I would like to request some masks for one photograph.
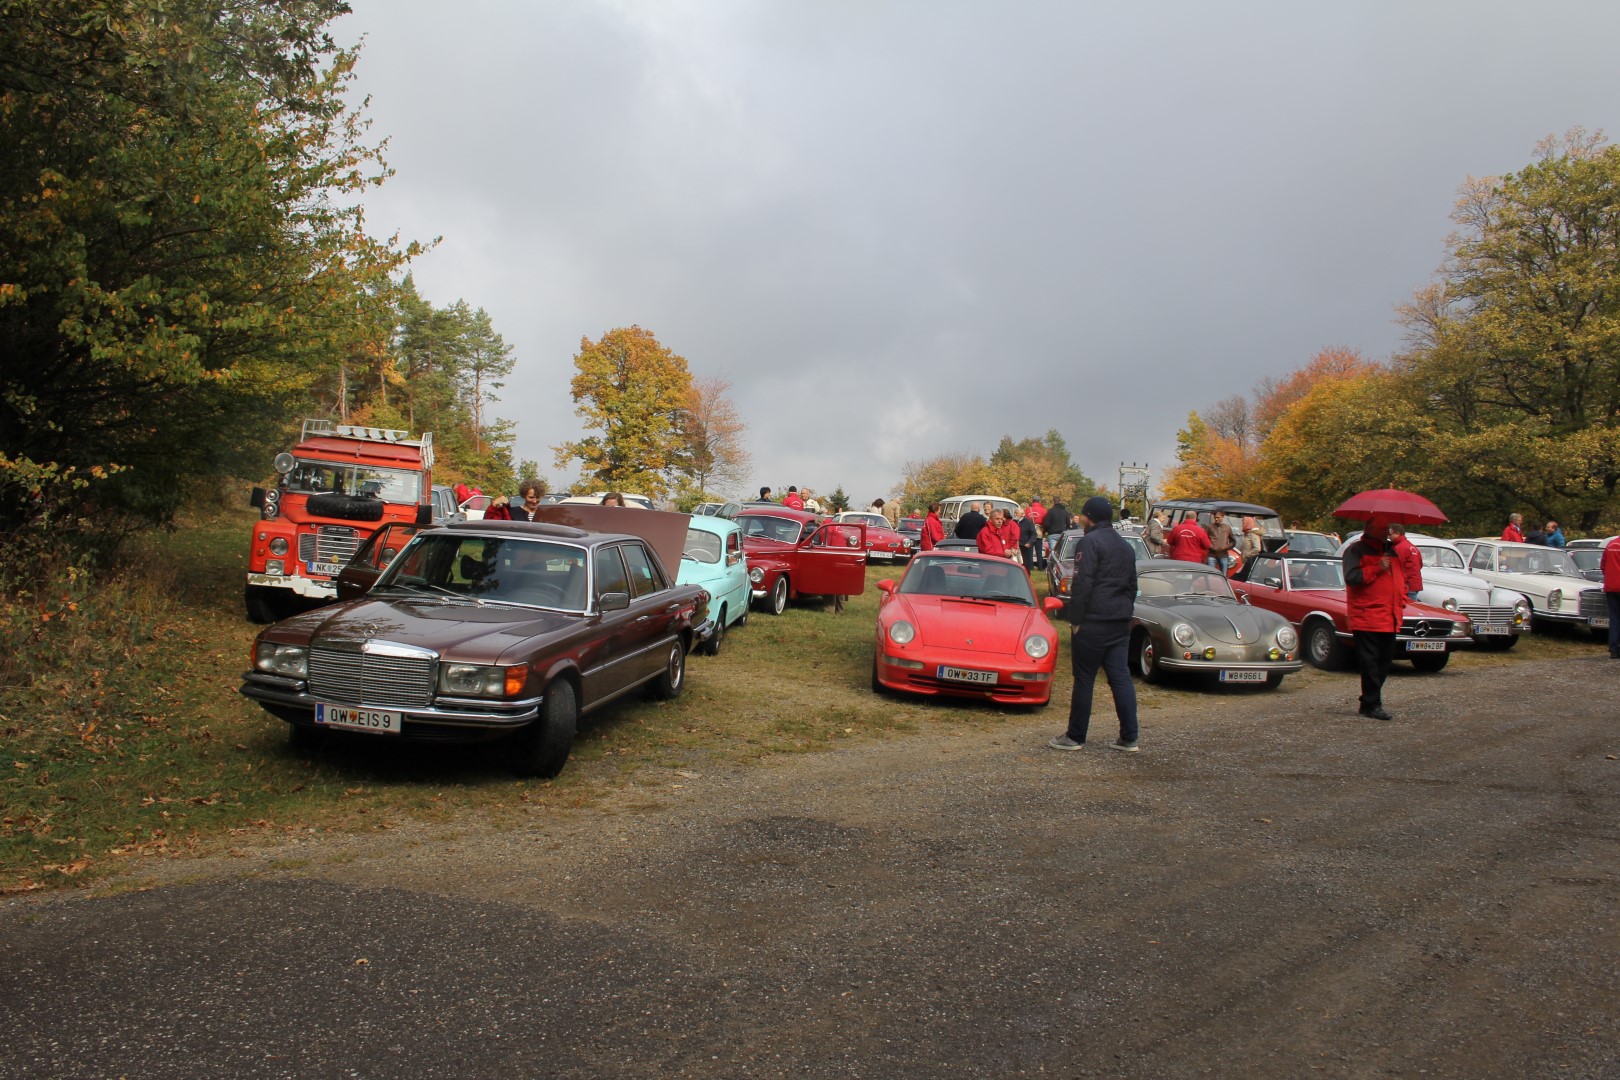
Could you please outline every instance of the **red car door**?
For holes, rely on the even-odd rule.
[[[365,541],[337,577],[336,588],[339,600],[348,600],[366,594],[395,556],[415,534],[427,526],[414,523],[395,522],[383,525]]]
[[[795,591],[802,594],[829,595],[858,595],[864,592],[866,560],[866,528],[864,524],[852,522],[840,523],[827,522],[818,527],[798,546],[798,573],[791,577]]]

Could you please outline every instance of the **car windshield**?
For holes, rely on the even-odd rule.
[[[716,564],[720,562],[723,551],[722,538],[717,534],[695,528],[688,530],[683,553],[683,558],[694,562],[706,564]]]
[[[1548,548],[1529,548],[1505,547],[1499,551],[1501,569],[1505,572],[1523,574],[1565,574],[1582,577],[1579,569],[1563,550]]]
[[[1324,534],[1307,532],[1288,533],[1288,550],[1293,553],[1306,554],[1334,554],[1337,550],[1337,544]]]
[[[908,570],[900,585],[899,593],[914,595],[928,595],[991,600],[1034,606],[1035,598],[1029,578],[1022,568],[1010,562],[978,558],[960,558],[948,556],[920,557]]]
[[[1072,561],[1082,535],[1077,532],[1070,534],[1065,534],[1060,541],[1056,557],[1064,561]]]
[[[444,597],[457,597],[476,602],[494,601],[574,611],[585,611],[589,595],[584,548],[554,542],[489,536],[468,536],[436,531],[418,535],[383,574],[374,591],[418,592]]]
[[[1292,561],[1287,564],[1290,585],[1293,589],[1314,590],[1339,590],[1345,588],[1342,565],[1339,561],[1317,560]]]
[[[924,519],[913,517],[907,517],[900,520],[899,526],[902,531],[908,530],[915,531],[920,531],[924,523]]]
[[[422,477],[420,473],[407,470],[378,468],[350,463],[336,463],[299,458],[286,478],[286,489],[290,492],[305,494],[371,495],[393,503],[417,503],[420,499]]]
[[[1217,572],[1202,572],[1194,570],[1154,571],[1140,573],[1138,577],[1138,595],[1142,597],[1159,597],[1192,595],[1235,599],[1230,583],[1224,575]]]
[[[1137,559],[1146,559],[1151,558],[1151,554],[1144,540],[1139,535],[1131,535],[1123,537],[1131,548]]]
[[[1602,549],[1594,548],[1582,548],[1566,552],[1569,559],[1581,570],[1595,570],[1601,567],[1603,553]]]
[[[839,516],[838,522],[863,523],[870,527],[888,527],[888,520],[881,515],[872,513],[846,513]]]
[[[788,544],[796,544],[801,537],[802,527],[799,520],[768,515],[750,514],[740,514],[737,520],[743,531],[745,537],[760,538]]]
[[[1448,547],[1442,547],[1427,545],[1414,545],[1420,553],[1422,562],[1425,567],[1433,567],[1457,569],[1461,570],[1466,568],[1461,555],[1456,551]]]

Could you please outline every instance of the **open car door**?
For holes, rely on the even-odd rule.
[[[429,526],[412,522],[392,522],[378,529],[363,543],[337,577],[336,587],[339,601],[354,599],[368,592],[392,560],[416,533]]]
[[[857,596],[864,592],[866,577],[866,525],[858,522],[824,522],[799,547],[799,566],[793,584],[796,592],[803,594]]]

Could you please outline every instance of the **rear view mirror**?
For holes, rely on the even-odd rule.
[[[615,591],[602,594],[598,600],[598,607],[600,611],[604,612],[627,609],[631,600],[627,592]]]

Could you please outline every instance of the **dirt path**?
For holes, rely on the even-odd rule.
[[[1383,725],[1354,716],[1350,678],[1316,680],[1272,694],[1212,697],[1198,714],[1145,716],[1142,754],[1047,752],[1057,710],[990,732],[919,736],[753,767],[657,773],[606,808],[535,816],[509,831],[423,825],[381,837],[321,837],[236,858],[169,864],[184,880],[130,895],[19,901],[0,907],[0,1001],[5,1075],[193,1075],[244,1070],[258,1075],[865,1076],[1620,1076],[1620,942],[1616,811],[1620,803],[1620,664],[1582,659],[1395,678],[1387,696],[1398,720]]]

